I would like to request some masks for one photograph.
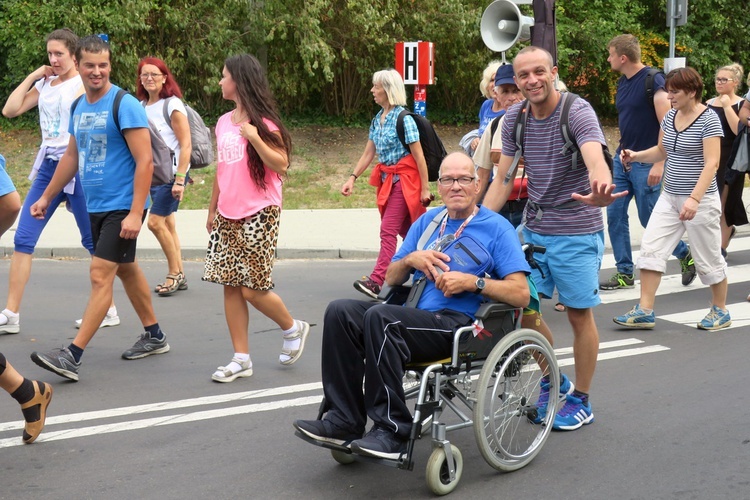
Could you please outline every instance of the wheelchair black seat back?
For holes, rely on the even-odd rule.
[[[474,314],[478,321],[473,330],[466,330],[462,332],[459,338],[458,350],[459,360],[463,362],[479,361],[487,358],[497,343],[506,335],[519,327],[521,310],[510,305],[493,302],[484,302]],[[402,305],[406,302],[412,287],[407,285],[392,286],[384,284],[378,298],[382,300],[387,304]]]

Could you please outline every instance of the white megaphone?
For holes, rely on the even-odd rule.
[[[522,15],[517,5],[509,0],[495,0],[484,12],[481,19],[480,31],[483,41],[488,48],[495,52],[504,52],[520,41],[526,41],[530,39],[530,29],[534,24],[534,18]]]

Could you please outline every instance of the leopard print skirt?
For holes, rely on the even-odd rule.
[[[240,221],[228,219],[217,213],[214,220],[213,229],[210,234],[202,280],[235,287],[243,286],[255,290],[269,290],[273,288],[272,275],[273,265],[277,243],[281,209],[277,206],[269,206]]]

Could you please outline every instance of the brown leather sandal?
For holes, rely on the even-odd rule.
[[[180,283],[180,279],[185,277],[180,273],[175,274],[168,274],[165,281],[157,292],[158,296],[169,296],[175,293],[179,289]]]

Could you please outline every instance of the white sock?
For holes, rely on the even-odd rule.
[[[244,370],[242,366],[234,361],[231,361],[225,368],[229,370],[234,373]],[[243,362],[250,360],[250,355],[247,353],[235,353],[233,358],[236,358]],[[252,368],[252,362],[250,362],[248,368]],[[216,373],[220,373],[218,370]]]
[[[7,323],[11,324],[15,324],[19,322],[19,314],[13,312],[8,309],[3,309],[2,314],[6,316],[8,319]],[[6,324],[6,322],[2,322],[0,325],[2,325]],[[0,321],[4,321],[1,318]]]
[[[117,310],[116,306],[113,306],[109,308],[107,312],[107,316],[112,317],[117,316]]]
[[[284,339],[283,348],[291,350],[297,350],[299,347],[301,342],[301,338],[295,338],[297,339],[290,340]],[[294,320],[293,325],[290,329],[283,331],[283,335],[287,336],[296,332],[300,329],[299,325],[297,320]]]

